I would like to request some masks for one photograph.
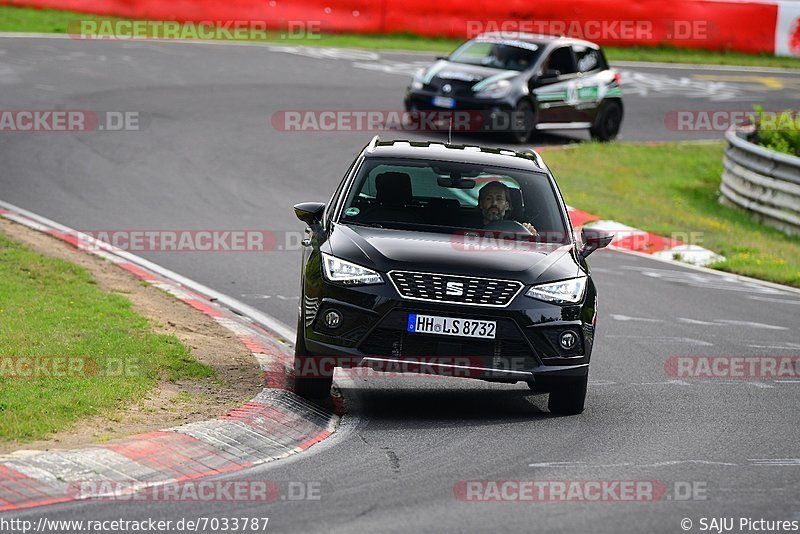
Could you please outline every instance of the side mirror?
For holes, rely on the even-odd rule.
[[[582,228],[581,237],[584,244],[579,253],[584,258],[588,257],[594,251],[608,246],[614,238],[614,234],[605,231]]]
[[[450,56],[438,56],[434,59],[439,60],[448,60],[448,57]]]
[[[548,69],[543,71],[537,76],[535,76],[531,79],[530,86],[533,87],[550,83],[555,82],[561,74],[561,72],[557,70]]]
[[[313,226],[319,224],[322,220],[325,204],[320,202],[304,202],[295,205],[293,209],[297,218],[305,223],[309,226]]]

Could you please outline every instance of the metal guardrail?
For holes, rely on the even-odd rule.
[[[720,190],[722,194],[720,201],[724,204],[731,205],[745,210],[753,215],[763,223],[777,228],[791,235],[800,235],[800,158],[775,152],[750,142],[746,140],[747,129],[731,128],[726,134],[728,145],[723,160],[724,168]]]

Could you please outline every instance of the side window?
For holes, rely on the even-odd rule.
[[[552,52],[548,60],[545,61],[544,68],[547,69],[559,71],[561,75],[569,74],[573,74],[577,72],[572,50],[569,46],[564,46]]]
[[[600,50],[582,46],[576,46],[574,48],[578,71],[584,73],[605,69],[604,61],[599,51]]]

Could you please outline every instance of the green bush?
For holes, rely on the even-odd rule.
[[[762,106],[755,106],[756,115],[755,122],[756,129],[750,140],[771,150],[796,156],[800,156],[800,112],[790,110],[786,110],[780,113],[765,113]]]

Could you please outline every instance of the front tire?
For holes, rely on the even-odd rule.
[[[530,100],[521,100],[517,105],[513,111],[511,129],[509,136],[511,141],[518,144],[522,144],[530,142],[533,137],[535,126],[537,121],[535,109]]]
[[[584,412],[588,381],[588,375],[560,386],[549,393],[548,408],[551,413],[561,415],[576,415]]]
[[[303,323],[299,316],[298,321],[295,345],[294,370],[294,390],[297,395],[310,400],[316,400],[328,397],[332,386],[333,376],[333,369],[328,376],[325,367],[309,352],[306,346],[303,330]]]
[[[590,135],[595,141],[606,142],[611,141],[617,137],[621,124],[623,115],[622,110],[622,106],[617,101],[609,101],[601,107],[594,124],[590,129]]]

